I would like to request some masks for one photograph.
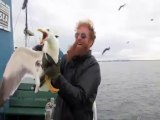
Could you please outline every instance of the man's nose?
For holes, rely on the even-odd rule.
[[[77,38],[79,40],[81,40],[81,35],[79,34]]]
[[[77,41],[79,42],[82,42],[82,39],[80,35],[77,37]]]

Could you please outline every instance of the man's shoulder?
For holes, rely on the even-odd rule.
[[[98,63],[97,58],[96,60],[95,56],[91,55],[90,60],[90,61],[94,63]]]
[[[86,58],[85,65],[90,65],[88,66],[92,65],[99,64],[95,57],[92,55],[87,59]]]

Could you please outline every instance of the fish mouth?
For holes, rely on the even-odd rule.
[[[40,42],[41,43],[43,43],[46,39],[48,36],[48,34],[45,30],[41,29],[36,30],[42,33],[42,38]]]

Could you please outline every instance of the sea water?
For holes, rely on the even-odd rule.
[[[98,94],[96,99],[97,105],[98,120],[160,120],[160,61],[119,61],[117,62],[99,62],[101,71],[101,83],[99,87]]]

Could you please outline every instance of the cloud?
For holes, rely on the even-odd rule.
[[[159,6],[160,2],[159,0],[137,0],[139,1],[129,0],[126,1],[122,0],[99,0],[64,0],[29,0],[28,5],[28,23],[29,29],[35,33],[35,36],[29,39],[30,46],[36,45],[40,36],[35,29],[42,27],[53,27],[59,32],[60,36],[60,45],[63,52],[66,52],[68,48],[74,41],[74,32],[75,26],[78,20],[88,18],[94,21],[95,28],[97,37],[95,43],[92,48],[93,52],[97,57],[101,57],[104,59],[160,59],[160,51],[158,46],[160,45],[159,41],[160,35],[160,18],[159,14],[160,10]],[[12,1],[13,11],[13,26],[15,26],[14,37],[15,45],[20,46],[24,46],[24,36],[23,32],[25,25],[25,11],[21,9],[23,1],[21,0]],[[104,56],[101,56],[103,49],[109,46],[111,47],[110,51],[107,51]],[[118,10],[119,6],[126,3],[126,6],[119,11]],[[153,19],[153,21],[150,20]],[[129,41],[129,43],[126,42]]]

